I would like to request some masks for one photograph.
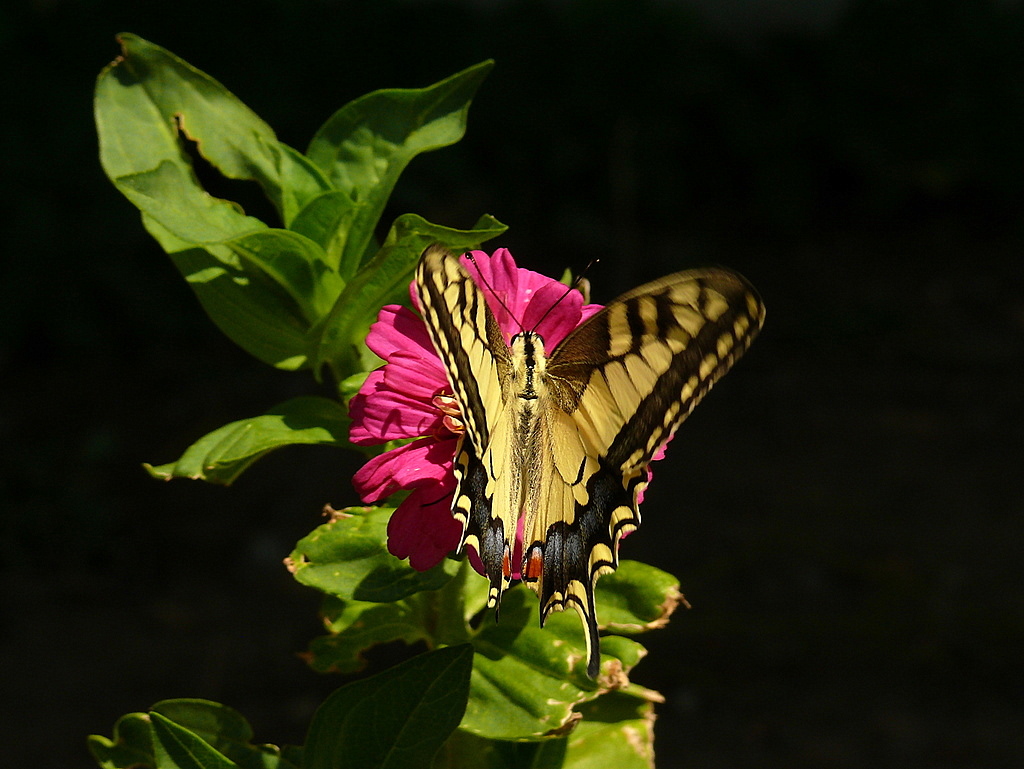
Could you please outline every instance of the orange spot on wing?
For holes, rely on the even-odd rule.
[[[525,581],[534,581],[539,580],[543,572],[543,552],[542,547],[538,544],[534,544],[531,548],[526,559],[522,576]]]

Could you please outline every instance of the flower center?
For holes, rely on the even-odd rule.
[[[453,395],[439,393],[432,398],[432,403],[444,416],[442,420],[443,425],[453,434],[462,435],[465,431],[465,427],[461,417],[461,411],[457,401]]]

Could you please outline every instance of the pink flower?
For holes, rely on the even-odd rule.
[[[431,343],[423,319],[405,307],[390,304],[382,308],[367,337],[367,346],[385,361],[385,366],[371,373],[350,405],[352,443],[369,446],[395,440],[416,439],[373,458],[356,473],[352,482],[366,504],[377,504],[401,489],[411,491],[392,516],[388,528],[388,550],[398,558],[409,558],[411,566],[420,571],[431,568],[459,546],[460,527],[450,513],[455,484],[453,464],[458,437],[458,411],[442,364]],[[499,249],[491,256],[478,250],[460,260],[479,285],[507,340],[524,328],[535,330],[544,338],[547,349],[552,351],[570,332],[601,309],[601,305],[584,305],[582,295],[543,275],[517,267],[508,249]],[[413,302],[417,303],[415,289],[411,287]]]

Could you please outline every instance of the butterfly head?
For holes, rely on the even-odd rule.
[[[510,347],[512,362],[511,370],[513,391],[522,399],[535,400],[544,388],[543,384],[546,368],[546,357],[543,339],[537,332],[524,330],[512,337]]]

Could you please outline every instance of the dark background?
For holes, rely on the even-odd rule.
[[[602,258],[591,276],[598,302],[665,272],[706,264],[731,265],[759,285],[769,309],[764,335],[677,436],[647,498],[644,524],[622,551],[677,574],[694,608],[646,639],[651,652],[634,677],[666,693],[657,726],[661,767],[995,767],[1024,765],[1021,430],[1024,425],[1024,226],[1024,15],[1019,2],[948,0],[909,2],[372,2],[123,3],[37,0],[0,9],[4,80],[0,329],[0,500],[1,763],[42,769],[90,766],[84,735],[110,732],[115,718],[164,698],[196,695],[232,704],[252,720],[258,741],[299,743],[313,708],[339,681],[310,673],[295,655],[317,631],[317,594],[293,583],[280,561],[320,521],[321,505],[351,503],[355,457],[328,449],[286,449],[264,460],[230,489],[149,480],[139,463],[170,461],[205,431],[318,388],[308,377],[271,370],[234,348],[204,316],[185,284],[99,169],[90,111],[93,78],[117,53],[112,35],[126,29],[163,45],[220,80],[300,150],[337,106],[377,87],[424,86],[486,57],[499,61],[471,110],[468,136],[461,144],[413,161],[387,218],[409,210],[457,227],[488,211],[512,227],[501,241],[525,264],[554,274]]]

